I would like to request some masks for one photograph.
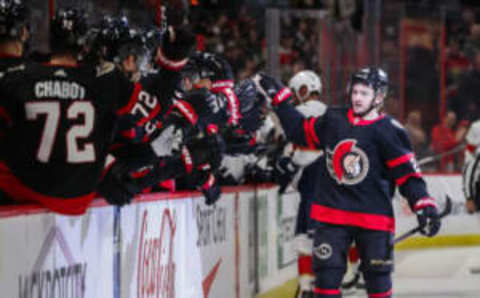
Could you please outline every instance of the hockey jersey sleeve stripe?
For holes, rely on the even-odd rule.
[[[305,119],[303,125],[304,130],[305,134],[305,137],[308,149],[309,148],[314,149],[315,147],[314,143],[313,138],[311,135],[311,133],[309,125],[308,119]]]
[[[315,121],[318,119],[313,117],[309,119],[309,129],[311,133],[311,135],[315,143],[315,144],[319,145],[320,143],[320,142],[315,130]]]
[[[161,110],[161,108],[159,104],[157,104],[153,110],[152,110],[148,116],[141,119],[140,120],[137,124],[137,126],[142,126],[146,124],[148,122],[153,119],[158,115]]]
[[[393,168],[398,166],[411,160],[414,156],[414,154],[412,153],[407,153],[397,158],[387,161],[387,165],[389,168]]]
[[[369,293],[368,296],[370,298],[378,298],[387,297],[391,297],[393,293],[392,290],[390,290],[385,292],[379,293]]]
[[[231,125],[238,125],[239,121],[241,117],[240,110],[239,112],[240,104],[238,98],[232,88],[225,88],[220,91],[226,96],[228,105],[228,109],[230,113],[229,120],[228,118],[228,123]]]
[[[408,181],[408,179],[413,178],[422,178],[422,174],[418,172],[413,172],[415,173],[410,173],[406,175],[395,180],[395,182],[397,186],[401,186],[402,185]]]
[[[311,208],[310,217],[315,220],[322,222],[334,224],[354,226],[375,230],[379,230],[391,232],[395,232],[395,221],[393,217],[382,215],[365,213],[342,210],[328,207],[316,204],[312,204]]]
[[[59,213],[69,215],[79,215],[84,214],[86,210],[92,201],[97,195],[94,191],[81,196],[68,198],[47,196],[39,193],[31,189],[25,185],[17,178],[16,178],[6,164],[0,162],[0,189],[8,196],[19,202],[30,202],[37,203],[50,210]]]
[[[12,117],[10,115],[4,107],[0,107],[0,118],[4,120],[8,126],[12,125],[13,121],[12,122]]]
[[[192,125],[196,124],[198,120],[198,116],[193,108],[188,102],[181,100],[176,100],[173,105],[173,107],[177,109]]]
[[[178,61],[174,61],[167,58],[163,52],[163,51],[159,46],[158,51],[157,60],[157,64],[161,67],[171,71],[178,71],[182,69],[187,63],[188,62],[188,58]]]
[[[193,163],[192,158],[188,149],[186,146],[183,146],[182,151],[181,158],[187,174],[191,174],[193,171]]]
[[[303,123],[305,134],[305,138],[307,143],[307,147],[311,149],[315,149],[317,145],[319,145],[320,142],[315,130],[315,122],[316,118],[312,117],[304,120],[304,125]]]
[[[123,107],[118,110],[117,109],[117,114],[120,115],[124,115],[130,112],[133,108],[137,102],[139,94],[140,93],[142,89],[142,85],[139,83],[135,83],[134,85],[134,89],[130,97],[129,101],[126,106]]]
[[[286,100],[292,96],[291,90],[289,88],[285,87],[284,87],[276,94],[272,101],[272,103],[274,106],[278,105]]]
[[[233,88],[234,86],[234,81],[232,80],[221,80],[213,82],[212,87],[210,90],[212,92],[216,93],[221,91],[226,88]]]
[[[326,295],[340,295],[341,293],[339,289],[326,289],[315,287],[313,291],[315,294]]]
[[[414,205],[413,211],[417,211],[426,207],[426,206],[430,206],[437,207],[437,205],[434,199],[435,198],[427,197],[425,198],[419,199]]]

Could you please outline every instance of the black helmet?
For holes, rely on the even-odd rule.
[[[389,84],[388,76],[386,72],[380,68],[374,67],[366,67],[368,68],[363,68],[359,70],[352,75],[349,90],[355,83],[362,83],[369,86],[373,88],[376,93],[382,93],[386,95],[388,90],[388,82]]]
[[[27,26],[28,10],[24,4],[22,0],[0,0],[0,38],[10,38],[15,39],[19,37],[24,26]]]
[[[193,82],[197,79],[209,79],[213,81],[216,81],[220,79],[229,79],[233,80],[233,72],[231,67],[229,63],[223,58],[215,54],[203,52],[197,52],[189,57],[189,61],[182,71],[183,75],[194,79]]]
[[[50,28],[50,44],[53,51],[78,51],[85,45],[88,29],[86,15],[81,11],[74,9],[59,9],[51,21]]]
[[[146,52],[145,37],[138,31],[130,28],[126,17],[116,18],[106,16],[103,20],[98,29],[98,33],[95,40],[94,45],[95,50],[100,51],[103,59],[109,61],[118,63],[130,55],[134,54],[138,58],[143,56]]]

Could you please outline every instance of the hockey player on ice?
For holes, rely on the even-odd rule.
[[[351,243],[355,240],[361,261],[361,270],[365,279],[367,294],[372,297],[392,297],[393,241],[395,225],[392,203],[392,199],[395,187],[399,188],[400,193],[407,198],[411,208],[416,214],[422,233],[428,236],[433,236],[438,233],[441,223],[438,215],[436,203],[427,191],[425,183],[415,161],[407,134],[403,128],[396,120],[379,112],[387,93],[388,81],[386,73],[379,68],[370,67],[359,70],[352,75],[348,91],[350,108],[329,108],[322,117],[305,117],[291,105],[292,97],[291,91],[276,80],[260,73],[254,77],[258,89],[272,105],[281,122],[289,140],[299,145],[325,150],[326,161],[319,169],[324,178],[316,180],[322,193],[314,195],[310,210],[310,217],[315,228],[314,239],[313,268],[316,277],[314,291],[316,298],[341,297],[340,287],[346,268],[346,257]],[[355,161],[354,172],[347,169],[346,160]]]
[[[310,165],[323,155],[322,151],[305,147],[295,146],[291,159],[294,167],[299,168],[295,175],[298,181],[298,189],[300,193],[300,202],[297,215],[296,232],[296,247],[298,254],[298,280],[299,286],[297,292],[296,297],[301,298],[313,297],[313,291],[314,277],[312,269],[312,250],[313,246],[312,233],[309,229],[308,225],[309,219],[308,213],[309,207],[309,200],[313,194],[313,189],[315,186],[316,170],[315,165]],[[320,97],[322,90],[322,85],[320,77],[312,71],[306,70],[297,73],[289,81],[288,86],[292,91],[296,109],[306,117],[322,116],[326,110],[326,105],[320,101]]]
[[[465,162],[462,174],[462,184],[466,202],[466,208],[468,213],[474,213],[480,210],[480,134],[480,119],[472,123],[466,135],[466,141],[467,143],[465,151]]]

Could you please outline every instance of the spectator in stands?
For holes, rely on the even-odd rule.
[[[456,112],[461,118],[470,121],[478,119],[480,116],[480,52],[475,53],[475,58],[473,62],[473,67],[471,71],[465,74],[459,83],[458,92],[457,96],[451,99],[449,103],[450,108]]]
[[[459,43],[456,38],[452,38],[449,43],[449,46],[447,50],[446,70],[447,74],[447,82],[448,88],[456,90],[458,86],[461,76],[468,71],[471,65],[470,61],[464,54],[460,48]]]
[[[465,41],[464,47],[464,51],[466,55],[468,58],[473,60],[475,56],[476,52],[480,51],[480,24],[475,24],[470,27],[470,35],[468,35]]]
[[[407,119],[405,124],[405,128],[407,131],[414,151],[417,157],[425,156],[428,150],[427,136],[422,126],[422,116],[420,110],[413,110],[408,113]]]
[[[441,154],[453,149],[463,141],[465,135],[467,130],[467,126],[466,122],[461,122],[456,129],[457,116],[454,111],[449,110],[444,117],[441,122],[433,127],[432,132],[432,148],[435,154]],[[443,172],[453,172],[455,169],[455,155],[451,154],[443,157],[440,161],[439,170]]]

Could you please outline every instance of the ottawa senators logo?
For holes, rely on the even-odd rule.
[[[357,141],[353,139],[348,139],[342,141],[336,145],[333,151],[328,149],[327,150],[327,156],[326,161],[328,170],[332,178],[334,178],[339,184],[352,185],[359,183],[366,177],[369,169],[369,162],[367,156],[364,151],[356,146]]]

